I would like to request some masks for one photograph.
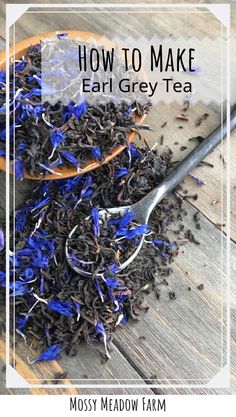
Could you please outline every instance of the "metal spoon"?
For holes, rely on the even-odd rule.
[[[101,220],[105,218],[105,216],[119,213],[122,216],[128,209],[136,213],[135,219],[138,223],[147,224],[151,213],[158,203],[169,193],[183,180],[185,176],[189,174],[195,166],[199,164],[202,160],[210,154],[226,135],[227,131],[227,124],[225,120],[223,124],[219,126],[205,139],[180,163],[172,170],[159,186],[158,186],[150,192],[138,202],[130,206],[110,208],[108,209],[99,209],[99,215]],[[68,249],[69,247],[69,241],[78,226],[76,226],[70,233],[67,240],[65,249],[67,261],[68,263],[77,273],[87,277],[92,277],[91,273],[77,267],[71,261]],[[123,263],[119,266],[120,270],[126,268],[134,259],[138,254],[143,244],[144,238],[144,234],[140,239],[139,245],[132,255]],[[232,109],[230,121],[230,130],[233,130],[236,126],[236,104]]]

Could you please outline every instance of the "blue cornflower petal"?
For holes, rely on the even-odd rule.
[[[40,268],[47,268],[49,263],[50,257],[50,255],[47,256],[45,255],[40,254],[37,256],[32,255],[31,260],[32,258],[32,264],[37,267]]]
[[[44,283],[44,279],[43,274],[40,279],[40,293],[43,294],[44,294],[45,290]]]
[[[19,117],[19,121],[23,121],[28,118],[29,115],[33,115],[36,118],[40,117],[42,114],[44,110],[44,108],[42,105],[34,106],[32,104],[28,103],[22,103],[24,104],[20,104],[21,113]]]
[[[94,191],[95,190],[90,189],[88,190],[83,194],[83,198],[86,198],[91,197]]]
[[[4,129],[0,131],[0,140],[4,142],[6,142],[6,129]]]
[[[109,269],[112,274],[117,274],[120,270],[120,269],[119,265],[118,265],[114,263],[110,265]]]
[[[121,229],[125,227],[130,223],[132,222],[136,214],[134,211],[128,210],[127,210],[123,216],[121,218],[119,224],[119,229]]]
[[[108,358],[110,357],[109,354],[107,347],[107,336],[103,325],[102,322],[98,321],[95,327],[95,331],[100,335],[102,336],[103,340],[106,353],[106,354]]]
[[[71,103],[70,106],[70,115],[74,114],[77,118],[78,119],[87,111],[88,107],[87,103],[86,102],[82,102],[84,103],[79,104],[75,106],[74,107]]]
[[[127,174],[128,174],[129,171],[128,168],[123,167],[123,168],[118,169],[115,174],[115,177],[118,178],[119,178]]]
[[[27,147],[27,143],[25,142],[21,142],[17,147],[17,153],[19,154],[23,153],[26,149]]]
[[[10,286],[9,286],[12,291],[10,295],[11,296],[21,296],[28,292],[29,290],[27,283],[26,281],[26,283],[22,281],[17,281],[10,283]]]
[[[44,351],[33,361],[33,363],[41,361],[45,361],[56,360],[60,359],[59,353],[62,351],[62,348],[60,344],[55,344],[51,346],[46,350]]]
[[[119,295],[117,300],[118,302],[119,303],[124,301],[129,297],[125,294],[123,294],[122,290]]]
[[[42,116],[40,115],[43,113],[44,109],[43,105],[37,105],[39,106],[34,106],[34,108],[33,115],[36,117]]]
[[[73,316],[73,314],[71,311],[72,307],[72,303],[63,301],[55,300],[53,300],[48,302],[48,308],[62,315],[67,316]]]
[[[16,318],[16,324],[18,329],[23,329],[25,326],[29,318],[30,317],[26,315],[25,317],[20,317]]]
[[[108,292],[111,299],[112,300],[115,307],[114,307],[113,311],[116,313],[120,311],[121,311],[121,307],[118,302],[115,296],[112,292],[110,288],[108,286]]]
[[[99,235],[100,237],[100,230],[99,217],[99,213],[98,209],[94,208],[93,208],[91,212],[92,217],[93,221],[93,229],[94,235],[98,237]]]
[[[26,62],[25,60],[21,60],[20,62],[15,64],[15,70],[17,71],[21,71],[25,68]]]
[[[117,225],[119,230],[124,228],[125,227],[131,222],[132,222],[134,218],[136,213],[133,211],[127,209],[124,215],[117,219],[110,219],[108,222],[108,224],[113,224]]]
[[[121,324],[125,325],[127,322],[127,317],[126,319],[124,315],[122,319],[120,322]]]
[[[28,81],[36,81],[41,88],[42,84],[42,75],[40,74],[35,74],[32,76],[27,77]]]
[[[25,277],[27,281],[28,280],[31,280],[33,278],[34,274],[34,272],[32,268],[26,268],[20,275]]]
[[[42,192],[41,194],[45,195],[49,193],[50,193],[50,189],[52,184],[53,184],[53,181],[51,180],[49,181],[45,181],[45,183],[41,184],[40,185],[36,190],[40,187],[42,187]]]
[[[97,289],[97,290],[102,302],[104,302],[104,297],[102,292],[100,286],[98,279],[95,279],[94,282]]]
[[[126,228],[120,229],[116,232],[116,236],[122,236],[128,239],[133,239],[147,233],[149,228],[149,227],[146,223],[135,228],[130,230]]]
[[[132,159],[135,160],[141,157],[142,155],[140,153],[135,147],[133,143],[130,143],[129,146],[129,148],[131,156]]]
[[[196,175],[190,174],[188,175],[197,183],[195,184],[202,186],[200,185],[205,185],[205,181],[204,180],[200,178],[195,176]]]
[[[4,234],[2,229],[0,227],[0,250],[1,252],[4,248]]]
[[[6,128],[4,129],[0,132],[0,139],[1,141],[6,142]],[[12,140],[12,136],[14,131],[14,125],[11,125],[9,129],[10,141]]]
[[[57,36],[59,39],[66,38],[68,37],[68,33],[59,33],[61,34],[57,34]]]
[[[26,221],[28,214],[31,210],[33,208],[32,205],[30,205],[23,207],[23,208],[16,211],[16,221],[15,230],[17,231],[21,231],[24,229]]]
[[[129,107],[128,111],[126,111],[124,112],[124,116],[128,117],[129,116],[132,114],[132,106],[129,106]]]
[[[19,116],[19,122],[27,119],[29,115],[32,115],[37,118],[41,115],[44,110],[44,107],[41,105],[35,106],[29,103],[18,103],[18,107],[20,107],[20,110],[21,112]]]
[[[50,198],[52,197],[48,196],[43,199],[37,202],[34,207],[32,211],[36,210],[46,205],[47,205],[47,203],[52,199]]]
[[[93,181],[91,176],[88,176],[85,181],[84,185],[81,191],[80,198],[81,199],[85,197],[85,194],[88,190],[91,185],[92,185]]]
[[[78,168],[80,167],[80,166],[77,160],[76,156],[73,155],[73,154],[66,152],[60,152],[63,157],[63,158],[67,159],[70,163]]]
[[[96,148],[93,148],[91,152],[94,159],[99,160],[101,159],[102,155],[102,153],[99,147],[94,147]]]
[[[6,72],[4,70],[0,70],[0,82],[4,82],[5,84],[6,80]]]
[[[77,190],[78,185],[81,180],[83,179],[83,175],[79,175],[81,176],[75,176],[75,177],[64,180],[60,180],[56,182],[58,186],[59,189],[61,190],[62,194],[66,194],[75,189]]]
[[[35,88],[33,89],[32,89],[27,93],[24,95],[24,98],[31,98],[33,96],[41,96],[42,94],[42,92],[40,88]]]
[[[104,337],[106,337],[106,333],[104,329],[104,327],[101,321],[98,321],[95,327],[95,330],[96,332]]]
[[[14,166],[16,178],[19,180],[22,180],[24,176],[24,168],[25,162],[23,160],[19,159],[17,161],[16,159]]]
[[[2,271],[0,271],[0,283],[4,282],[6,278],[6,272]]]
[[[18,257],[31,256],[33,252],[34,251],[30,248],[23,248],[25,249],[20,249],[22,250],[18,251],[17,256]]]
[[[106,278],[106,283],[108,287],[116,289],[117,288],[121,285],[119,281],[114,278],[108,277],[110,278]]]
[[[64,133],[63,133],[58,129],[56,129],[50,133],[50,137],[51,141],[52,144],[54,149],[56,149],[63,140],[65,140],[66,137]]]

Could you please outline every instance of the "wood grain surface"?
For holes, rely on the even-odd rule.
[[[26,358],[34,356],[34,351],[22,342],[17,345],[16,369],[30,384],[29,388],[5,389],[4,364],[5,360],[4,333],[0,341],[0,393],[41,394],[73,393],[84,394],[175,394],[234,393],[236,385],[235,371],[236,333],[235,326],[232,325],[231,340],[231,388],[189,388],[171,387],[175,384],[190,384],[198,386],[208,381],[225,365],[226,356],[226,258],[226,181],[227,158],[226,153],[226,143],[216,149],[206,160],[214,166],[202,166],[195,169],[193,173],[203,178],[206,184],[200,188],[189,176],[183,181],[182,197],[185,190],[192,194],[198,193],[198,199],[184,201],[188,214],[184,222],[187,227],[192,228],[201,245],[188,244],[181,246],[180,253],[172,266],[174,271],[169,280],[169,287],[162,285],[160,301],[156,299],[154,294],[147,295],[149,310],[138,322],[129,321],[128,325],[118,330],[113,343],[112,359],[103,366],[97,353],[82,345],[78,347],[78,355],[73,358],[63,357],[59,363],[55,361],[45,364],[29,365]],[[197,143],[188,139],[194,136],[207,136],[220,122],[220,107],[213,103],[206,108],[201,104],[191,106],[188,113],[189,121],[182,124],[175,116],[182,110],[178,104],[167,105],[163,104],[154,107],[146,119],[154,131],[145,133],[144,137],[152,147],[156,142],[161,153],[168,145],[174,152],[174,160],[181,160]],[[109,13],[105,20],[101,14],[60,13],[56,15],[46,13],[42,14],[26,14],[19,19],[16,25],[16,41],[45,31],[70,29],[87,30],[102,33],[107,36],[131,33],[137,37],[141,34],[135,13],[123,14],[122,21],[116,13]],[[157,14],[152,20],[152,24],[145,24],[143,36],[155,32],[162,36],[215,36],[219,28],[219,22],[209,13],[201,13],[197,12],[189,19],[189,14],[169,15],[168,22]],[[235,196],[236,176],[234,157],[236,150],[236,133],[232,133],[231,138],[231,268],[232,283],[231,288],[232,297],[231,320],[235,325],[236,307],[235,299],[236,245],[236,200]],[[21,205],[28,198],[35,184],[30,179],[16,183],[16,206]],[[4,217],[5,195],[4,174],[0,172],[0,219]],[[0,17],[0,48],[4,51],[5,43],[4,13]],[[194,230],[193,214],[198,210],[200,214],[201,230]],[[210,116],[198,127],[194,126],[196,121],[206,111]],[[54,388],[33,388],[34,383],[47,385],[50,381],[55,384]],[[94,384],[94,388],[73,388],[73,383]],[[232,102],[236,102],[235,71],[232,82]],[[232,33],[235,34],[236,22],[235,8],[232,8]],[[117,388],[99,388],[100,383],[109,384],[117,384]],[[177,296],[177,300],[170,300],[168,294],[169,290],[174,290]],[[61,381],[55,381],[55,375],[62,374],[66,373]],[[232,54],[232,67],[235,68],[236,54]],[[205,288],[202,292],[196,287],[202,282]],[[134,383],[136,388],[118,387]],[[164,144],[160,145],[161,135],[164,135]],[[165,127],[161,129],[162,122],[167,122]],[[180,150],[181,146],[188,146],[185,150]],[[148,17],[143,16],[143,24]]]

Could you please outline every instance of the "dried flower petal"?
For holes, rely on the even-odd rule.
[[[102,156],[102,153],[99,147],[96,147],[92,149],[92,157],[97,160],[100,160]]]
[[[99,235],[100,237],[100,231],[99,214],[99,210],[95,208],[93,208],[91,213],[93,221],[93,227],[94,235],[98,237]]]
[[[188,175],[197,183],[195,184],[202,186],[200,185],[204,185],[206,184],[204,180],[200,178],[195,176],[196,175],[190,174]]]
[[[14,166],[16,178],[19,180],[22,180],[24,176],[24,170],[25,162],[23,160],[19,159],[18,158],[15,162]]]
[[[70,163],[78,168],[81,166],[79,164],[76,157],[72,154],[67,152],[62,152],[61,150],[61,156],[62,154],[63,158],[67,159]]]
[[[104,344],[107,357],[109,358],[110,356],[107,349],[107,337],[106,333],[104,329],[104,327],[101,321],[98,321],[95,327],[95,331],[100,335],[102,336]]]
[[[128,239],[133,239],[137,237],[139,237],[147,233],[149,229],[149,227],[147,224],[143,224],[143,225],[138,226],[134,229],[130,229],[126,228],[120,229],[116,232],[116,236],[119,236],[124,237]]]
[[[62,315],[67,316],[73,316],[73,314],[71,311],[73,305],[71,303],[63,301],[55,300],[53,300],[48,302],[48,308]]]
[[[116,178],[119,178],[128,174],[129,171],[128,168],[124,167],[119,169],[118,169],[115,174]]]
[[[21,330],[22,329],[24,328],[29,319],[29,316],[26,315],[25,317],[20,317],[16,318],[16,322],[17,328]]]
[[[62,350],[62,348],[60,344],[54,344],[47,349],[42,352],[32,363],[41,362],[39,361],[44,361],[59,360],[60,358],[60,354]]]
[[[4,234],[2,229],[0,227],[0,250],[1,252],[4,248]]]

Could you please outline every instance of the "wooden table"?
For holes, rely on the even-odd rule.
[[[131,321],[125,327],[117,331],[113,344],[112,359],[102,366],[96,352],[84,346],[79,347],[78,355],[71,359],[65,357],[59,362],[53,362],[28,366],[26,359],[28,347],[22,343],[17,346],[16,370],[31,383],[52,383],[56,373],[67,371],[67,379],[62,381],[62,387],[48,388],[4,389],[4,367],[0,372],[2,383],[0,393],[29,393],[52,394],[58,393],[109,394],[198,393],[231,393],[235,388],[235,357],[236,335],[233,326],[231,333],[231,389],[202,388],[198,386],[211,380],[225,364],[226,344],[226,236],[225,232],[226,190],[226,171],[227,165],[226,148],[225,144],[217,148],[207,159],[214,167],[205,166],[195,169],[194,173],[205,179],[206,185],[198,187],[190,177],[184,179],[183,188],[199,194],[197,201],[188,200],[184,203],[188,212],[184,225],[194,228],[193,215],[199,210],[201,219],[201,230],[195,230],[196,238],[200,241],[201,245],[188,244],[183,246],[173,266],[174,272],[169,281],[169,287],[163,290],[161,299],[157,300],[152,293],[147,296],[150,309],[138,323]],[[195,145],[194,141],[188,141],[190,137],[200,135],[205,137],[220,123],[220,106],[211,104],[207,108],[199,104],[189,107],[189,121],[181,123],[175,117],[181,110],[180,106],[175,104],[169,106],[162,104],[152,110],[148,116],[147,121],[154,130],[143,135],[152,147],[156,142],[161,153],[168,145],[174,152],[174,160],[181,160]],[[105,35],[121,33],[132,26],[132,33],[139,37],[139,27],[135,26],[135,14],[124,14],[122,22],[117,23],[119,18],[114,14],[105,20],[98,14],[65,14],[49,15],[45,13],[41,16],[33,14],[23,16],[16,27],[17,40],[51,30],[75,29],[101,32]],[[146,25],[143,35],[156,30],[160,36],[196,35],[203,36],[214,35],[218,22],[209,14],[204,14],[194,19],[194,24],[185,13],[175,16],[170,15],[168,23],[157,14],[152,21],[152,25]],[[236,266],[236,205],[235,196],[236,170],[232,157],[231,166],[231,272],[234,282]],[[30,180],[17,183],[16,190],[16,202],[19,206],[30,194],[34,184]],[[68,384],[79,383],[78,378],[82,378],[84,384],[94,384],[95,388],[81,388],[67,387]],[[0,370],[4,364],[5,357],[3,336],[0,345]],[[205,112],[209,113],[208,119],[196,128],[195,121]],[[231,137],[231,156],[236,153],[235,132]],[[173,301],[169,299],[168,293],[172,288],[176,291],[177,299]],[[5,35],[2,28],[0,32],[1,49],[5,48]],[[235,319],[235,300],[232,296],[231,319]],[[1,193],[1,217],[4,212],[4,189]],[[232,84],[232,100],[236,100],[236,88]],[[4,188],[4,174],[0,173],[1,188]],[[203,282],[205,287],[204,291],[198,291],[197,286]],[[118,387],[99,388],[101,383]],[[164,145],[160,145],[160,136],[164,135]],[[235,285],[233,281],[231,291],[235,297]],[[181,151],[180,146],[187,146],[186,151]],[[118,386],[132,384],[134,388]],[[186,388],[191,383],[197,388]],[[167,122],[165,127],[161,129],[162,122]],[[182,384],[186,385],[185,389],[177,386]],[[233,22],[236,15],[233,9]]]

